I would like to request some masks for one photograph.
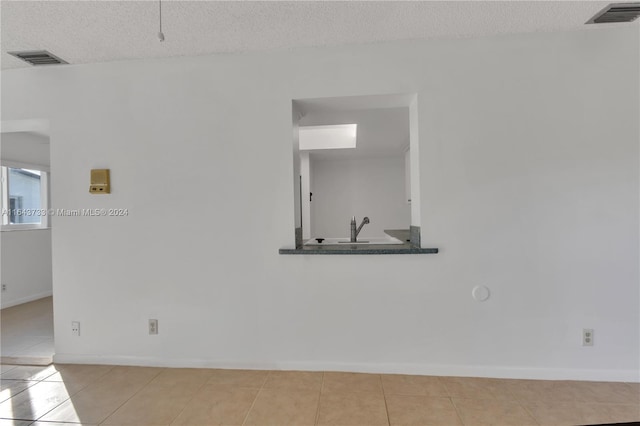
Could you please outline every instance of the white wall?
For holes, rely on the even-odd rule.
[[[57,218],[53,245],[57,361],[171,365],[238,366],[526,377],[639,380],[638,175],[638,25],[617,28],[452,41],[408,42],[256,54],[169,59],[3,71],[2,119],[50,118],[55,207],[129,207],[129,217]],[[381,256],[281,256],[277,248],[293,246],[292,98],[417,92],[422,244],[441,248],[439,255]],[[113,194],[97,197],[86,192],[90,168],[111,168]],[[469,292],[478,283],[491,287],[492,296],[485,304],[473,301]],[[595,347],[581,347],[581,328],[595,328]],[[159,318],[161,335],[147,336],[147,318]],[[70,321],[82,321],[83,337],[71,337]],[[206,221],[189,221],[179,208],[209,217]]]
[[[410,229],[410,206],[405,199],[405,176],[404,157],[395,157],[368,158],[349,160],[328,159],[314,161],[311,168],[313,201],[311,202],[312,214],[312,237],[350,237],[350,220],[355,214],[358,226],[366,215],[371,221],[362,228],[359,238],[376,237],[384,236],[384,229]]]
[[[52,258],[51,233],[50,229],[34,230],[2,231],[0,237],[0,281],[7,286],[7,290],[0,294],[0,307],[5,308],[52,295]],[[1,162],[10,161],[12,165],[34,165],[43,170],[49,170],[49,141],[47,137],[27,132],[0,133],[0,158]]]
[[[7,285],[7,290],[0,294],[0,307],[5,308],[52,295],[52,271],[51,234],[50,228],[42,230],[26,230],[2,232],[0,248],[1,273],[0,278],[3,284]]]

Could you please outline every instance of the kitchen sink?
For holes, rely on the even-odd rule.
[[[329,245],[400,245],[404,243],[400,240],[390,236],[385,237],[367,238],[363,238],[354,243],[350,242],[350,238],[313,238],[304,243],[304,245],[320,246]]]

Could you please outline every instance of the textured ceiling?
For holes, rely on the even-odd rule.
[[[3,0],[1,4],[2,69],[31,66],[9,55],[6,51],[46,49],[73,64],[102,62],[116,60],[286,49],[296,47],[367,43],[407,39],[454,38],[525,32],[572,30],[585,27],[584,22],[609,3],[600,1],[512,1],[508,2],[464,1],[309,2],[305,1],[252,2],[246,1],[163,1],[163,29],[167,40],[163,43],[158,42],[158,1],[11,1]],[[636,24],[632,24],[601,24],[600,26]]]

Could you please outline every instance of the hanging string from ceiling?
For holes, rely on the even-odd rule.
[[[162,0],[159,0],[159,31],[157,35],[160,42],[163,42],[165,39],[165,37],[162,30]]]

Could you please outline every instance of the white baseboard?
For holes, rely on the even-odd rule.
[[[55,354],[54,363],[119,365],[134,366],[183,368],[258,369],[271,370],[336,371],[390,374],[431,375],[438,376],[483,377],[521,379],[606,381],[621,382],[640,382],[640,370],[569,369],[486,366],[452,365],[413,364],[399,363],[352,363],[306,362],[289,361],[281,362],[247,362],[201,359],[171,359],[151,357],[138,357],[134,356]]]
[[[4,297],[0,305],[0,309],[3,309],[33,301],[43,298],[52,296],[52,291],[45,292],[20,298],[15,300],[11,300],[5,303]]]

